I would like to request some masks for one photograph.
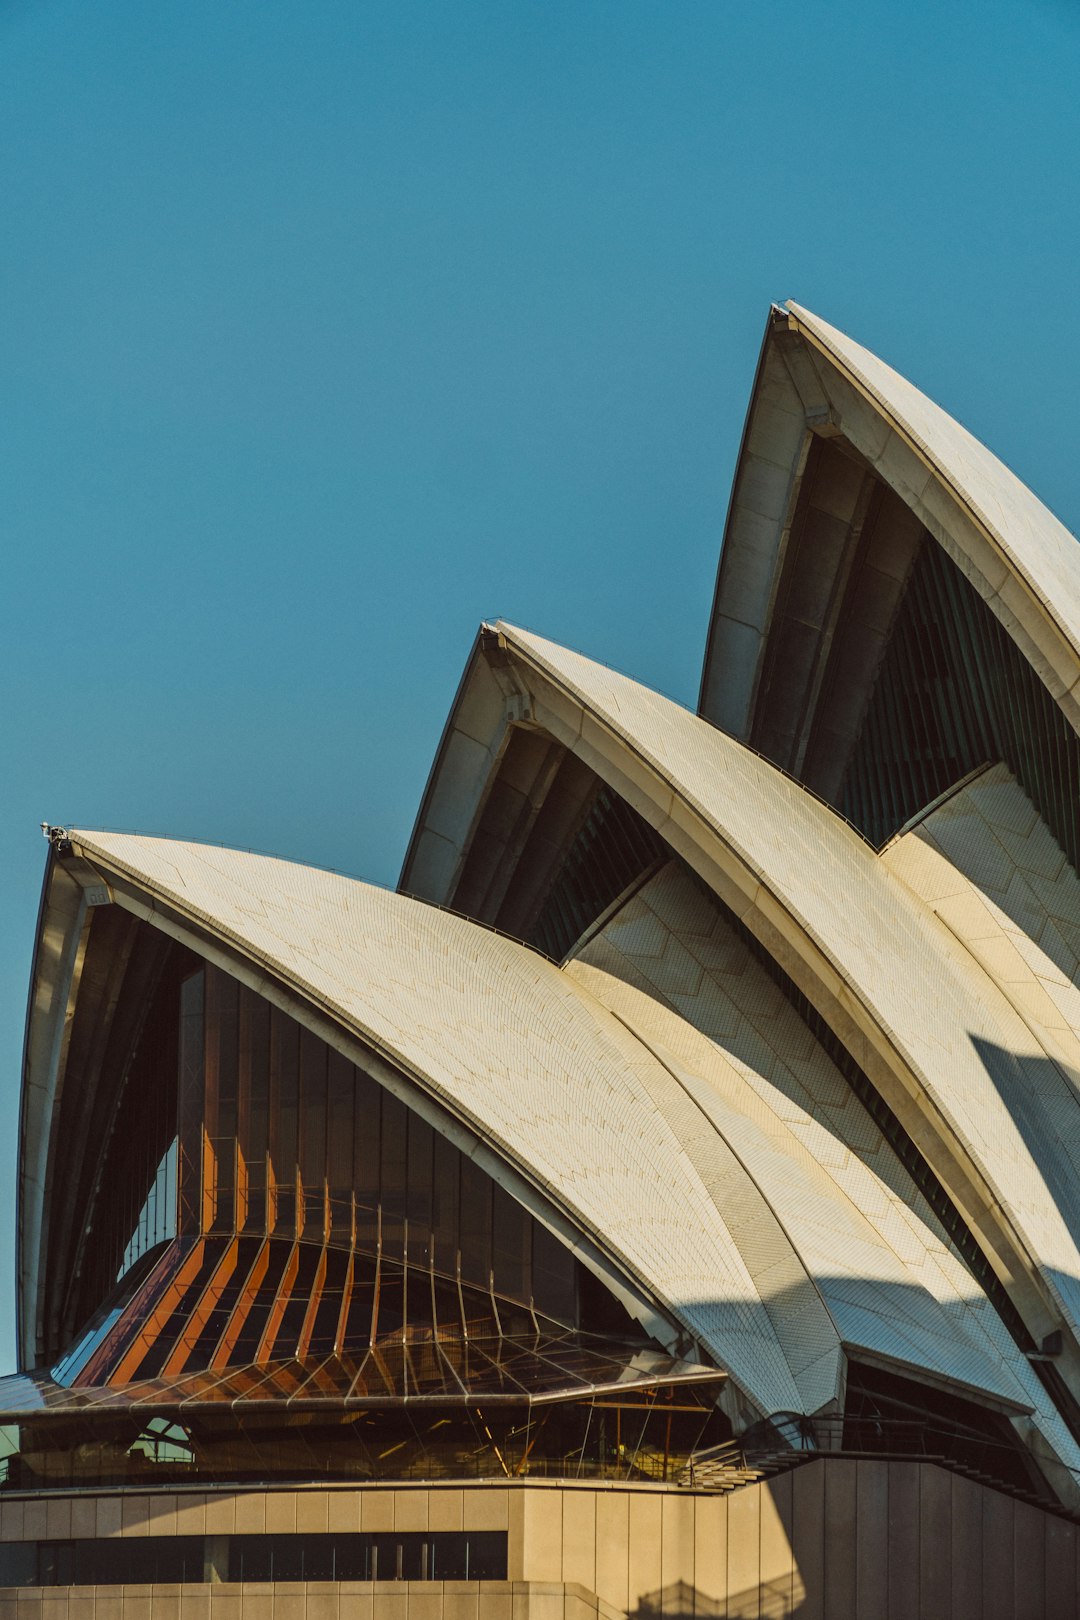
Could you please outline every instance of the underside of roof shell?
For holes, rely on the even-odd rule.
[[[874,486],[891,491],[899,503],[888,538],[875,541],[883,559],[865,615],[863,646],[850,657],[871,667],[848,672],[849,684],[871,678],[874,647],[882,632],[890,579],[900,589],[912,538],[902,532],[904,510],[948,553],[1031,664],[1075,730],[1080,726],[1080,582],[1075,538],[991,452],[911,384],[851,339],[797,304],[790,303],[770,316],[732,493],[702,680],[701,713],[747,739],[761,724],[762,687],[770,637],[783,629],[785,656],[791,661],[798,642],[815,648],[819,663],[833,636],[840,587],[849,564],[840,554],[868,521],[867,501]],[[838,467],[849,457],[850,490],[838,486],[819,501],[821,604],[800,606],[789,625],[776,623],[777,590],[804,482],[818,453],[830,454]],[[804,706],[815,702],[821,669],[809,664],[789,702],[801,710],[787,718],[794,733],[810,722]],[[781,758],[787,768],[799,768],[798,735],[791,758]],[[833,561],[831,527],[839,549]]]
[[[493,761],[499,753],[498,729],[524,723],[561,742],[632,806],[750,930],[815,1008],[884,1097],[964,1218],[1037,1344],[1056,1329],[1065,1332],[1062,1374],[1079,1387],[1077,1342],[1080,1328],[1064,1278],[1080,1276],[1079,1236],[1047,1190],[1043,1173],[1014,1109],[1025,1083],[1022,1060],[1032,1037],[1013,1006],[944,924],[852,828],[804,789],[729,736],[640,684],[523,631],[501,624],[488,669],[477,672],[493,732],[483,737],[479,709],[471,710],[477,748]],[[434,781],[428,803],[438,804],[439,782]]]
[[[347,1053],[449,1136],[579,1253],[653,1333],[671,1345],[687,1333],[727,1370],[756,1412],[809,1409],[749,1271],[711,1189],[666,1116],[679,1087],[655,1056],[580,986],[536,952],[446,912],[341,876],[247,853],[136,836],[71,832],[71,857],[104,897],[155,924],[218,963]],[[24,1207],[61,1194],[46,1177],[22,1184]],[[829,1394],[838,1390],[842,1358],[838,1338],[830,1346]],[[46,1104],[44,1090],[31,1094],[31,1111]],[[47,1138],[47,1121],[33,1128]]]

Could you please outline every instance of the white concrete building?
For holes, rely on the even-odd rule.
[[[27,1037],[19,1189],[20,1373],[1,1382],[0,1607],[128,1620],[128,1610],[238,1620],[257,1614],[551,1615],[1073,1616],[1080,1591],[1080,559],[1074,539],[990,453],[889,367],[792,304],[771,310],[733,491],[696,714],[589,660],[505,623],[481,626],[437,754],[395,895],[331,873],[237,851],[72,828],[51,829]]]

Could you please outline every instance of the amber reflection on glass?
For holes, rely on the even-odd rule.
[[[473,1374],[436,1348],[494,1334],[503,1338],[593,1326],[641,1341],[641,1336],[611,1298],[599,1317],[591,1304],[600,1285],[585,1282],[575,1257],[472,1160],[385,1087],[282,1010],[216,967],[172,947],[141,1042],[145,1094],[126,1140],[138,1160],[138,1174],[127,1174],[122,1136],[113,1156],[118,1205],[109,1263],[81,1315],[78,1357],[64,1359],[66,1385],[118,1385],[297,1359],[308,1369],[329,1356],[363,1356],[396,1340],[410,1346],[382,1381],[400,1399],[422,1384],[459,1396]],[[112,1292],[119,1263],[142,1266],[118,1314]]]
[[[720,1374],[675,1360],[658,1349],[572,1253],[460,1149],[397,1094],[270,1001],[189,952],[158,942],[159,973],[139,1019],[135,1050],[120,1056],[137,1084],[119,1092],[101,1195],[85,1220],[107,1240],[82,1286],[79,1315],[51,1372],[26,1375],[0,1480],[10,1488],[220,1480],[499,1477],[538,1474],[645,1479],[676,1478],[697,1446],[725,1440],[731,1432],[715,1406]]]
[[[18,1444],[5,1459],[0,1489],[61,1489],[94,1484],[138,1487],[199,1481],[444,1479],[552,1477],[688,1482],[692,1457],[731,1438],[730,1426],[713,1403],[716,1386],[632,1387],[536,1406],[521,1397],[505,1403],[482,1395],[467,1404],[423,1406],[390,1399],[358,1401],[351,1410],[328,1396],[324,1409],[293,1410],[291,1404],[306,1388],[305,1372],[294,1363],[236,1370],[230,1377],[230,1399],[219,1412],[186,1406],[179,1416],[168,1410],[157,1417],[147,1406],[147,1386],[138,1386],[138,1406],[29,1416],[18,1427]],[[389,1378],[401,1378],[401,1350],[384,1360]],[[378,1373],[371,1367],[366,1382],[377,1391]]]
[[[573,1260],[505,1191],[399,1099],[308,1030],[218,969],[208,965],[183,982],[181,1000],[181,1230],[206,1234],[253,1234],[371,1252],[438,1272],[522,1302],[567,1323],[577,1320]],[[297,1276],[279,1286],[278,1308],[264,1326],[267,1345],[283,1329],[288,1336],[300,1322],[299,1292],[307,1286],[309,1262],[297,1260]]]

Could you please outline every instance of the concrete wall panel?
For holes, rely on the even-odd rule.
[[[889,1598],[889,1615],[918,1615],[919,1597],[919,1559],[920,1553],[919,1482],[920,1464],[900,1462],[888,1464],[889,1516],[887,1551],[887,1575]]]
[[[732,1618],[758,1615],[761,1571],[760,1550],[761,1522],[761,1491],[743,1491],[732,1492],[728,1502],[728,1612]]]
[[[691,1583],[694,1593],[694,1613],[700,1620],[720,1614],[728,1587],[728,1546],[727,1537],[728,1497],[699,1496],[695,1503],[694,1538],[694,1563]]]
[[[797,1613],[802,1593],[796,1591],[793,1545],[793,1474],[787,1473],[765,1483],[758,1493],[760,1500],[760,1610],[762,1616]]]
[[[856,1620],[857,1520],[857,1462],[841,1459],[829,1464],[825,1471],[825,1536],[827,1553],[825,1572],[825,1610],[828,1620]],[[838,1548],[847,1548],[847,1557],[836,1557],[833,1551]]]
[[[596,1498],[593,1493],[566,1492],[561,1494],[563,1529],[563,1561],[562,1566],[564,1578],[592,1589],[596,1588],[597,1558],[597,1519]]]
[[[944,1470],[921,1467],[919,1504],[920,1520],[920,1613],[939,1615],[941,1620],[950,1620],[952,1602],[951,1561],[951,1480]]]
[[[982,1568],[983,1564],[983,1519],[980,1487],[973,1481],[955,1475],[951,1482],[952,1546],[951,1591],[952,1611],[955,1616],[979,1620],[983,1612]]]
[[[983,1502],[983,1611],[985,1620],[1013,1620],[1014,1598],[1014,1537],[1013,1532],[1014,1502],[1007,1497],[994,1493],[985,1496]]]
[[[666,1494],[659,1498],[661,1507],[661,1589],[666,1591],[677,1585],[681,1587],[693,1586],[694,1570],[694,1498],[671,1494]]]
[[[856,1610],[859,1620],[888,1620],[888,1585],[883,1578],[882,1561],[882,1548],[887,1547],[889,1516],[888,1463],[867,1463],[857,1465],[856,1488],[857,1527],[855,1541],[855,1566]]]
[[[209,1518],[243,1524],[274,1520],[347,1529],[448,1529],[498,1518],[509,1533],[508,1582],[253,1583],[148,1587],[0,1589],[1,1620],[243,1620],[720,1620],[1075,1620],[1080,1579],[1080,1527],[929,1462],[820,1458],[794,1470],[725,1494],[643,1486],[512,1483],[505,1487],[325,1489],[222,1493]],[[55,1498],[37,1503],[30,1522],[82,1530],[92,1524],[114,1535],[160,1534],[165,1523],[196,1535],[207,1518],[202,1492]],[[0,1537],[23,1540],[29,1503],[0,1502]]]
[[[638,1608],[649,1595],[663,1590],[662,1565],[662,1496],[654,1493],[634,1493],[628,1497],[628,1602],[631,1610]]]
[[[629,1523],[628,1497],[626,1493],[606,1492],[597,1494],[596,1505],[596,1591],[622,1612],[628,1609],[628,1566],[627,1547]]]

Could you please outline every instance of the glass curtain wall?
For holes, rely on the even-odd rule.
[[[969,772],[986,763],[1005,762],[1021,784],[1075,868],[1080,866],[1080,820],[1075,812],[1080,790],[1080,742],[1040,679],[984,601],[937,543],[927,536],[914,566],[839,796],[838,807],[878,848],[910,819]]]
[[[186,1230],[300,1241],[311,1246],[374,1254],[519,1302],[556,1321],[576,1326],[578,1313],[575,1263],[570,1253],[470,1159],[371,1077],[283,1012],[218,969],[207,965],[189,976],[181,986],[180,1115],[182,1225]]]
[[[89,1228],[105,1235],[84,1281],[78,1328],[54,1366],[63,1385],[114,1385],[257,1365],[348,1354],[355,1359],[330,1374],[327,1389],[343,1395],[367,1387],[360,1362],[375,1347],[434,1335],[447,1343],[533,1334],[554,1340],[583,1329],[641,1344],[641,1333],[602,1286],[585,1276],[574,1255],[472,1160],[367,1074],[284,1012],[218,968],[178,950],[162,974],[110,1137],[105,1176]],[[390,1381],[400,1396],[431,1378],[409,1362]],[[433,1389],[459,1388],[439,1351]]]

